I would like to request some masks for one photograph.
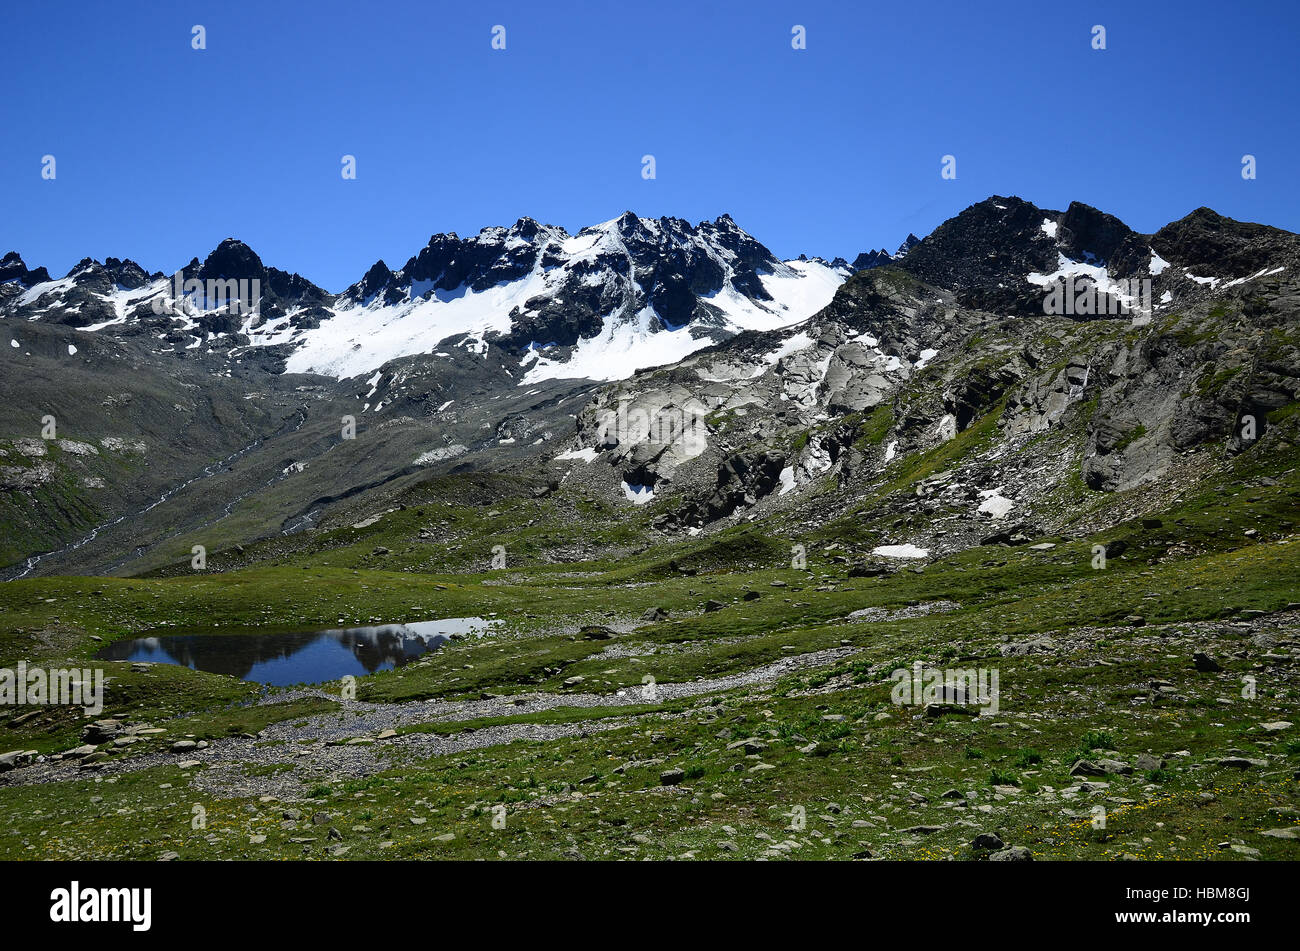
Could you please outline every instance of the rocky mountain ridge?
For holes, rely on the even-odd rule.
[[[1144,237],[1110,216],[1076,203],[1062,214],[996,195],[946,222],[897,263],[861,270],[846,282],[830,305],[802,324],[774,332],[742,334],[669,367],[644,372],[597,393],[582,415],[566,459],[583,452],[578,475],[620,485],[640,502],[667,497],[658,524],[664,529],[715,527],[771,514],[831,485],[855,498],[879,490],[927,455],[974,450],[941,481],[963,484],[956,527],[913,534],[902,542],[925,552],[973,542],[1021,516],[1040,525],[1069,519],[1061,501],[1069,493],[1146,491],[1192,464],[1294,438],[1294,403],[1300,395],[1298,240],[1286,232],[1231,221],[1201,210]],[[1125,296],[1137,281],[1150,305],[1047,314],[1054,291]],[[641,425],[610,437],[607,420],[615,415],[631,420],[706,419],[704,428]],[[1276,419],[1289,420],[1285,434],[1272,432]]]
[[[42,269],[29,270],[15,251],[0,263],[0,316],[45,321],[93,332],[138,337],[157,353],[185,358],[196,350],[285,372],[314,372],[341,379],[373,372],[391,360],[462,347],[483,356],[489,343],[515,355],[531,378],[615,378],[645,366],[665,363],[745,329],[778,326],[804,319],[825,304],[850,270],[843,261],[779,260],[726,215],[694,225],[677,218],[644,219],[630,213],[570,236],[564,229],[523,218],[510,227],[486,228],[470,238],[440,233],[395,272],[380,260],[341,294],[331,294],[302,276],[268,266],[243,242],[227,238],[201,262],[197,257],[173,276],[146,272],[132,261],[84,259],[63,278],[55,281]]]

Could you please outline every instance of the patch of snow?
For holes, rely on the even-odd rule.
[[[829,304],[839,286],[847,279],[849,272],[842,268],[833,268],[821,262],[792,260],[784,263],[784,269],[772,274],[759,274],[759,280],[772,299],[768,301],[754,301],[736,291],[728,281],[718,292],[700,299],[719,308],[737,330],[771,330],[795,324],[811,316]]]
[[[58,280],[37,283],[31,287],[20,296],[17,301],[17,306],[25,306],[33,303],[46,294],[61,296],[66,291],[74,289],[76,282],[74,277],[66,277]]]
[[[872,550],[872,554],[885,557],[898,558],[925,558],[929,556],[929,551],[909,543],[907,544],[878,546]]]
[[[1247,277],[1235,279],[1224,284],[1225,289],[1231,287],[1266,276],[1278,273],[1286,269],[1284,266],[1270,270],[1266,268],[1262,269],[1256,273]]]
[[[774,350],[764,355],[762,359],[767,364],[775,364],[785,357],[813,345],[813,340],[806,331],[799,331],[786,339]]]
[[[628,500],[637,505],[646,504],[654,499],[654,492],[652,486],[637,485],[632,485],[624,481],[622,484],[623,491]]]
[[[780,473],[780,479],[781,487],[779,495],[783,496],[793,490],[796,486],[793,467],[787,465]]]
[[[301,340],[301,344],[286,361],[285,373],[314,372],[344,378],[375,370],[394,358],[411,354],[431,352],[438,343],[450,337],[466,334],[469,338],[460,345],[481,356],[487,351],[484,335],[491,331],[506,333],[510,328],[510,311],[516,307],[523,309],[527,300],[546,291],[546,280],[539,266],[523,278],[478,291],[465,286],[452,291],[436,289],[413,287],[409,299],[389,306],[375,301],[343,307],[313,330],[305,332],[289,328],[267,335],[254,334],[254,343],[265,345]]]
[[[1040,230],[1049,237],[1053,238],[1057,238],[1058,223],[1045,218],[1040,226]]]
[[[1013,501],[1000,495],[1001,487],[994,489],[980,491],[983,500],[978,507],[977,512],[990,515],[994,519],[1001,519],[1011,511],[1015,505]]]
[[[636,314],[633,320],[620,323],[608,317],[599,335],[591,338],[581,338],[566,362],[551,360],[540,353],[535,365],[526,372],[520,384],[530,385],[544,380],[582,377],[605,381],[625,379],[640,369],[675,363],[709,343],[708,339],[696,339],[688,326],[673,330],[654,330],[652,326],[661,324],[652,306],[646,306]]]
[[[953,439],[957,434],[957,424],[955,416],[951,414],[945,414],[939,421],[936,426],[936,434],[941,439],[945,441]]]
[[[581,449],[570,450],[560,454],[555,457],[556,460],[568,460],[579,459],[587,463],[594,461],[597,456],[597,450],[591,447],[585,447]]]
[[[1061,279],[1086,278],[1091,280],[1099,292],[1109,295],[1130,308],[1136,301],[1127,282],[1121,283],[1112,280],[1105,265],[1081,262],[1071,259],[1058,251],[1058,269],[1050,274],[1032,272],[1026,275],[1026,281],[1044,288],[1050,288]],[[1087,258],[1092,258],[1092,254],[1087,254]]]

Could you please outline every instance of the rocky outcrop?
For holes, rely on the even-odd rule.
[[[1049,273],[1057,269],[1057,241],[1043,229],[1044,220],[1060,220],[1061,213],[1039,208],[1018,198],[995,196],[970,207],[944,223],[912,249],[898,266],[932,285],[950,289],[962,304],[982,310],[1011,314],[1042,314],[1042,293],[1025,279],[1030,272]]]
[[[1207,301],[1188,313],[1175,316],[1129,346],[1117,348],[1100,369],[1105,382],[1092,423],[1082,476],[1090,487],[1107,491],[1131,487],[1160,477],[1178,455],[1208,444],[1221,443],[1230,452],[1241,452],[1269,438],[1271,413],[1300,399],[1300,343],[1294,334],[1300,302],[1295,283],[1256,281],[1253,286]]]
[[[773,492],[780,485],[781,473],[786,464],[785,455],[772,450],[767,450],[752,455],[736,454],[729,457],[718,467],[715,488],[707,498],[689,502],[678,511],[662,517],[658,523],[660,528],[698,527],[730,516],[739,509],[753,506],[757,501]]]
[[[1202,207],[1160,229],[1151,238],[1151,247],[1164,258],[1190,270],[1199,276],[1234,279],[1246,277],[1268,267],[1274,267],[1295,261],[1300,249],[1300,238],[1289,232],[1263,225],[1237,221],[1220,215],[1208,208]]]

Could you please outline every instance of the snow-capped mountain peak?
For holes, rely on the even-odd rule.
[[[440,233],[395,273],[380,262],[338,298],[332,315],[317,328],[300,332],[274,327],[264,342],[295,344],[286,369],[348,377],[373,370],[394,357],[435,352],[442,340],[477,351],[492,343],[521,355],[522,382],[555,377],[622,378],[641,368],[672,361],[744,329],[769,329],[801,321],[828,303],[849,269],[820,262],[782,262],[726,215],[694,225],[680,218],[641,218],[629,212],[574,233],[524,217],[509,227],[485,228],[472,238]]]
[[[397,270],[378,260],[361,279],[335,296],[297,275],[266,266],[250,246],[227,238],[202,261],[196,258],[171,277],[149,273],[131,261],[85,259],[57,282],[41,269],[31,272],[13,252],[0,263],[6,278],[0,313],[65,323],[87,330],[153,335],[160,351],[254,357],[276,363],[286,372],[318,373],[344,378],[371,372],[396,358],[425,354],[434,360],[451,346],[486,355],[489,345],[519,356],[521,383],[556,377],[622,378],[642,368],[667,363],[745,330],[770,330],[802,321],[827,304],[851,271],[842,260],[806,259],[782,262],[727,215],[693,224],[679,217],[641,218],[630,211],[575,233],[528,217],[463,238],[454,233],[436,234]]]

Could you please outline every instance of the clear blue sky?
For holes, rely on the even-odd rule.
[[[1297,109],[1300,3],[1144,2],[768,2],[373,2],[47,2],[7,4],[0,39],[0,245],[60,276],[81,257],[128,257],[169,273],[230,235],[246,240],[266,261],[339,291],[381,257],[396,268],[441,230],[468,234],[527,215],[574,230],[624,212],[701,219],[727,213],[779,255],[852,255],[921,233],[989,194],[1015,194],[1049,208],[1082,199],[1148,232],[1204,204],[1233,217],[1300,230],[1300,126]],[[1244,153],[1258,157],[1258,180],[1242,181]],[[1107,26],[1107,50],[1089,47],[1093,24]],[[938,175],[944,154],[958,158],[955,182]],[[791,50],[792,25],[807,27],[807,50]],[[641,155],[656,155],[657,179],[641,179]],[[207,50],[191,50],[193,24],[207,27]],[[358,178],[344,182],[339,160],[356,155]],[[57,157],[57,180],[39,177],[44,154]],[[507,27],[505,52],[489,47],[494,24]]]

